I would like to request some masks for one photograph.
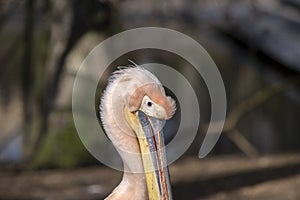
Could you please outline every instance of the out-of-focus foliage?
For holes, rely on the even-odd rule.
[[[81,166],[90,164],[94,163],[95,164],[97,163],[82,144],[74,126],[73,121],[71,116],[68,116],[67,124],[61,129],[56,132],[54,131],[49,133],[46,138],[44,144],[41,149],[38,153],[37,157],[33,164],[33,168],[67,168],[77,166]]]

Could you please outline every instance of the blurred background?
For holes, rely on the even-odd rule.
[[[194,142],[184,156],[170,166],[171,179],[175,199],[300,199],[300,63],[300,0],[173,0],[153,1],[57,0],[0,0],[0,155],[0,199],[103,199],[120,181],[122,173],[105,167],[89,154],[77,135],[72,116],[71,101],[73,82],[82,61],[95,46],[112,35],[128,29],[147,26],[155,26],[169,28],[179,31],[193,38],[205,47],[217,65],[222,75],[227,92],[228,108],[224,130],[219,141],[209,156],[201,160],[197,156],[210,116],[210,103],[207,89],[200,75],[193,73],[192,67],[184,60],[170,53],[156,50],[142,50],[131,52],[122,56],[113,63],[99,84],[99,98],[110,73],[119,65],[129,65],[128,58],[139,64],[150,62],[162,63],[173,67],[185,75],[195,90],[200,91],[199,99],[201,112],[201,120],[198,134]],[[100,102],[96,98],[95,107]]]

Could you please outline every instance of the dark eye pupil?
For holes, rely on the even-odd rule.
[[[147,102],[147,104],[150,108],[152,106],[152,102]]]

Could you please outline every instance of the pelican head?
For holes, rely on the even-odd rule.
[[[124,173],[122,181],[116,188],[106,199],[121,199],[142,200],[146,199],[155,200],[168,200],[172,198],[169,176],[164,147],[164,139],[162,129],[165,121],[172,117],[176,109],[174,100],[166,95],[163,87],[159,80],[150,72],[138,66],[116,70],[111,77],[101,100],[100,109],[101,120],[106,133],[120,155],[123,161]]]

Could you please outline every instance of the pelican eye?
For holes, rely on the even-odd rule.
[[[152,102],[148,101],[147,104],[148,107],[151,107],[153,105]]]
[[[144,96],[142,100],[141,106],[140,106],[139,110],[143,111],[146,115],[154,117],[158,119],[166,119],[166,112],[164,108],[165,107],[163,107],[157,103],[151,100],[148,96]]]

